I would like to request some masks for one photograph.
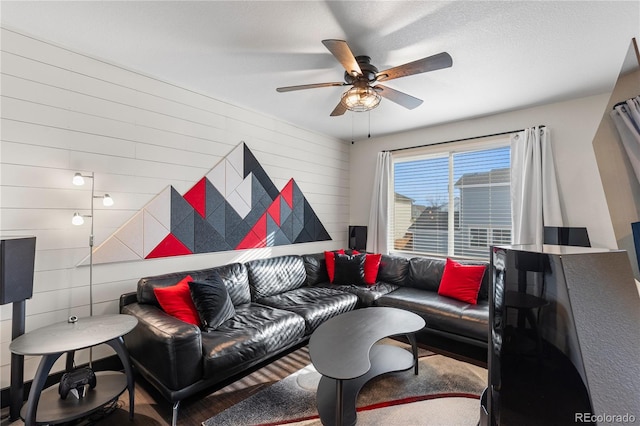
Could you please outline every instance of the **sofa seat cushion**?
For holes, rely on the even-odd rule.
[[[323,322],[332,317],[351,310],[355,308],[358,302],[358,298],[353,294],[349,293],[333,288],[315,287],[304,287],[276,295],[260,299],[256,302],[266,305],[296,313],[304,318],[306,326],[305,334],[309,335]]]
[[[357,285],[337,285],[328,283],[318,284],[317,287],[326,287],[336,289],[354,294],[358,297],[358,307],[372,307],[377,299],[399,288],[399,286],[384,282],[378,282],[374,285],[369,285],[365,284]]]
[[[475,305],[438,295],[437,293],[413,288],[405,287],[380,297],[376,302],[377,306],[395,307],[411,311],[423,317],[427,324],[427,328],[434,329],[486,342],[488,341],[488,333],[489,305],[487,301],[480,301]]]
[[[305,323],[303,318],[291,312],[253,303],[235,306],[235,313],[234,317],[226,321],[216,329],[202,334],[204,377],[225,376],[232,370],[237,372],[244,364],[252,364],[277,352],[299,341],[304,337]]]

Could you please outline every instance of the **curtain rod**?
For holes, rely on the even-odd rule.
[[[497,133],[479,136],[458,139],[434,143],[432,144],[425,144],[416,146],[400,148],[388,150],[383,150],[386,152],[394,152],[416,148],[420,148],[445,144],[457,142],[467,141],[476,139],[485,138],[504,135],[521,132],[527,129],[521,129],[519,130],[515,130]],[[536,127],[542,128],[546,128],[546,125],[540,125]]]

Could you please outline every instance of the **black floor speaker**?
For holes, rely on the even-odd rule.
[[[353,250],[359,250],[363,251],[366,249],[367,237],[367,226],[349,226],[349,248]]]

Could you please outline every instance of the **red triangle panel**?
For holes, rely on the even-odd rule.
[[[184,198],[204,219],[206,216],[206,201],[205,182],[206,178],[202,178],[199,182],[194,185],[191,189],[184,194]]]
[[[289,181],[283,189],[280,194],[284,199],[286,201],[290,208],[293,208],[293,186],[294,182],[291,178]]]
[[[267,227],[266,212],[260,218],[251,230],[247,234],[244,238],[238,245],[235,249],[240,249],[259,248],[266,247],[266,235]]]
[[[278,227],[281,226],[280,213],[280,195],[276,197],[276,198],[272,203],[267,210],[267,211]]]
[[[190,250],[172,234],[168,234],[146,257],[146,259],[153,258],[168,257],[173,256],[193,254],[191,250]]]

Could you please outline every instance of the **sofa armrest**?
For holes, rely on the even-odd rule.
[[[157,307],[152,305],[134,303],[122,307],[122,313],[132,315],[138,319],[138,323],[134,329],[124,337],[125,343],[131,357],[158,381],[168,388],[174,390],[179,390],[201,379],[203,374],[202,359],[202,343],[201,330],[196,326],[177,319],[167,314]]]
[[[119,301],[119,312],[122,313],[124,307],[133,303],[137,303],[137,292],[136,291],[127,293],[121,295]]]

